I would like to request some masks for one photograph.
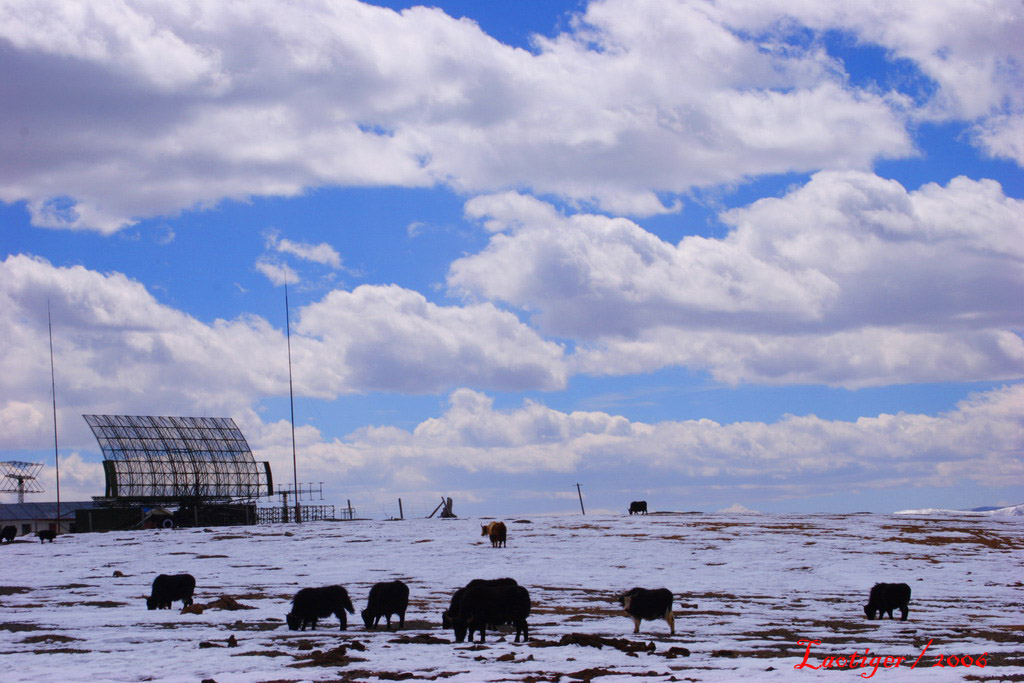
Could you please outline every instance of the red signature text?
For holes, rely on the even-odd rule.
[[[879,668],[893,668],[903,666],[909,657],[899,656],[871,654],[867,647],[863,654],[856,652],[850,655],[835,655],[826,657],[817,664],[811,663],[811,645],[821,645],[821,640],[798,640],[798,645],[805,645],[804,660],[793,668],[798,669],[832,669],[836,668],[861,669],[860,677],[867,679],[873,677]],[[976,657],[968,655],[957,656],[940,654],[932,667],[966,667],[977,666],[983,669],[986,665],[988,652]],[[910,666],[912,670],[921,664],[933,640],[929,640],[920,653]]]

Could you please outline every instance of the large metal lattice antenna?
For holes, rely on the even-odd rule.
[[[38,482],[37,476],[44,465],[19,461],[0,462],[0,492],[12,493],[16,492],[18,496],[18,503],[24,503],[25,493],[40,493],[44,490]]]
[[[273,484],[269,463],[255,461],[245,438],[231,418],[109,415],[84,415],[104,454],[103,466],[106,478],[105,501],[119,503],[164,504],[190,502],[215,503],[273,495]]]

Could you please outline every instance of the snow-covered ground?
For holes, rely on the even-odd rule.
[[[1013,517],[838,515],[653,514],[648,516],[540,517],[509,521],[508,548],[495,549],[479,535],[479,519],[375,521],[64,535],[51,545],[25,538],[0,548],[3,570],[0,592],[0,678],[4,681],[310,681],[329,680],[564,681],[797,680],[839,675],[857,681],[873,668],[841,673],[800,666],[807,651],[800,639],[821,640],[810,649],[807,665],[821,666],[827,656],[907,656],[902,668],[878,668],[872,680],[1022,680],[1024,671],[1024,523]],[[440,629],[440,616],[455,589],[474,578],[514,577],[531,592],[530,644],[514,644],[509,633],[488,632],[486,644],[454,644],[452,634]],[[290,632],[282,620],[298,587],[345,584],[358,610],[343,633],[331,616],[316,631]],[[189,572],[197,578],[196,603],[210,603],[225,595],[252,609],[233,611],[211,608],[200,614],[146,610],[144,598],[155,574]],[[410,584],[411,600],[405,632],[365,631],[358,614],[373,583],[397,577]],[[632,586],[668,587],[676,594],[676,636],[670,636],[666,622],[645,622],[640,637],[613,599]],[[909,621],[866,621],[861,607],[875,581],[908,582],[913,591]],[[648,651],[628,652],[621,642],[596,646],[560,642],[568,633],[647,643]],[[986,666],[934,668],[939,656],[983,656]]]

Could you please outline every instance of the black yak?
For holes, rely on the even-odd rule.
[[[905,583],[877,583],[870,589],[869,600],[864,607],[865,614],[869,620],[874,620],[876,613],[879,619],[884,618],[884,612],[892,619],[894,609],[901,609],[901,621],[906,621],[909,613],[908,603],[911,597],[911,587]]]
[[[630,503],[629,512],[630,515],[637,514],[648,514],[647,505],[647,501],[634,501]]]
[[[341,586],[334,585],[330,586],[300,589],[293,598],[292,610],[286,617],[288,625],[291,630],[305,630],[306,626],[310,625],[312,629],[316,629],[318,619],[333,614],[339,618],[340,624],[340,630],[346,630],[347,626],[346,612],[354,615],[354,609],[346,589]]]
[[[674,617],[672,612],[673,594],[667,588],[653,589],[646,589],[637,587],[619,596],[619,602],[634,622],[634,634],[639,633],[640,625],[642,620],[654,620],[663,619],[669,624],[672,635],[674,632]]]
[[[11,544],[17,535],[17,527],[12,525],[8,525],[3,527],[0,531],[0,542],[6,541]]]
[[[494,586],[479,585],[466,588],[459,601],[451,620],[456,642],[462,643],[468,634],[469,641],[473,642],[473,631],[479,631],[481,643],[485,641],[485,632],[487,625],[511,623],[516,628],[515,642],[528,640],[528,625],[526,619],[531,609],[529,593],[524,587],[516,585],[502,585]]]
[[[53,542],[57,533],[53,530],[41,530],[37,531],[37,535],[41,543],[48,541]]]
[[[371,589],[368,597],[367,606],[361,613],[365,627],[369,630],[376,628],[382,616],[386,618],[388,631],[390,631],[390,622],[392,613],[399,616],[399,629],[404,628],[404,620],[409,600],[409,588],[405,583],[399,580],[389,582],[381,582],[374,585]]]
[[[452,628],[452,620],[455,615],[459,603],[462,597],[469,588],[479,586],[514,586],[518,585],[515,579],[507,578],[489,579],[473,579],[463,587],[456,590],[451,600],[449,609],[442,613],[442,627],[445,629]]]
[[[173,601],[178,600],[183,600],[183,608],[194,604],[192,599],[196,583],[195,578],[189,574],[166,575],[162,573],[153,580],[151,594],[147,599],[147,606],[148,610],[161,609],[170,609]]]

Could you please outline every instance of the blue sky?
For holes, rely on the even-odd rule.
[[[439,496],[453,496],[464,515],[572,512],[579,481],[591,510],[618,510],[639,498],[662,510],[848,511],[1017,504],[1024,498],[1024,249],[1024,10],[1019,4],[946,2],[893,6],[866,0],[837,7],[786,1],[411,4],[51,2],[0,2],[0,156],[0,326],[5,348],[0,368],[0,459],[45,462],[44,485],[54,477],[45,306],[53,309],[63,499],[102,494],[101,456],[81,414],[231,415],[282,483],[291,479],[283,283],[289,281],[300,481],[323,481],[328,501],[388,515],[398,498],[429,511]]]

